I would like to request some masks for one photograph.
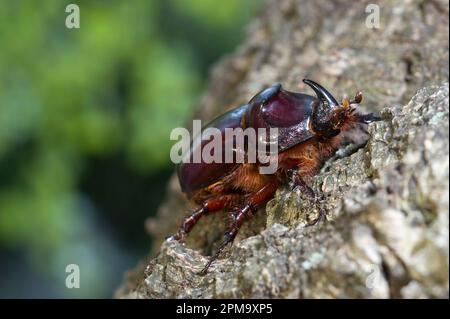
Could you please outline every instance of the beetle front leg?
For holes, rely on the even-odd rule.
[[[356,114],[352,115],[354,123],[355,122],[366,124],[369,124],[373,122],[380,121],[381,119],[380,117],[373,114],[373,113],[370,113],[366,114]]]
[[[306,183],[300,175],[298,171],[299,170],[292,170],[290,173],[290,178],[292,185],[291,191],[292,190],[298,187],[300,188],[301,192],[306,194],[311,198],[316,198],[316,194],[312,188]]]
[[[316,224],[320,221],[327,221],[327,216],[325,211],[319,204],[320,201],[324,199],[324,194],[320,191],[316,192],[304,181],[300,175],[298,170],[296,170],[291,173],[291,181],[293,185],[292,191],[296,187],[300,188],[301,193],[306,194],[314,203],[314,204],[318,206],[319,210],[319,217],[307,226],[312,226]]]

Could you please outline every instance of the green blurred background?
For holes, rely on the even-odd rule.
[[[206,84],[209,67],[224,54],[232,51],[244,36],[244,27],[261,4],[261,0],[202,0],[106,1],[98,0],[82,1],[34,0],[18,1],[0,0],[0,297],[111,297],[122,279],[124,271],[132,267],[149,252],[150,240],[144,229],[144,220],[153,214],[164,197],[165,184],[174,167],[169,158],[170,141],[169,134],[172,128],[183,125],[193,112],[200,93]],[[72,263],[79,265],[81,274],[80,289],[68,289],[65,285],[65,266]],[[65,28],[66,6],[70,3],[79,4],[81,29]]]

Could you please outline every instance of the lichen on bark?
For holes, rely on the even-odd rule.
[[[319,202],[313,202],[296,189],[280,188],[273,199],[250,221],[246,223],[232,247],[215,263],[205,277],[197,274],[219,242],[226,226],[224,215],[218,214],[205,218],[194,228],[185,246],[175,242],[163,243],[163,237],[175,230],[177,220],[188,212],[190,205],[181,193],[175,176],[169,181],[167,201],[160,207],[156,218],[148,221],[148,227],[155,240],[150,259],[131,272],[115,296],[131,298],[243,298],[306,298],[329,297],[385,298],[448,297],[448,220],[449,163],[448,150],[449,133],[448,118],[448,1],[380,1],[381,29],[370,29],[365,26],[365,8],[368,2],[270,0],[248,30],[248,38],[237,52],[221,61],[212,71],[210,85],[203,97],[196,117],[205,120],[247,100],[264,86],[280,81],[288,89],[297,90],[302,77],[312,78],[337,94],[351,94],[360,89],[365,93],[365,109],[379,112],[384,120],[370,125],[368,135],[361,131],[349,136],[341,149],[327,162],[312,182],[312,187],[326,196]],[[317,216],[319,206],[327,212],[328,222],[305,228],[308,222]]]

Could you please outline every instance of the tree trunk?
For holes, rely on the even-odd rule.
[[[449,209],[448,40],[448,1],[379,1],[380,28],[369,28],[371,12],[366,13],[366,7],[371,1],[333,1],[269,0],[248,29],[248,37],[236,53],[223,59],[212,71],[209,87],[201,100],[196,118],[206,121],[230,108],[244,103],[261,89],[278,81],[291,91],[307,91],[300,79],[310,78],[322,84],[337,96],[352,95],[358,90],[363,90],[365,99],[362,105],[366,111],[379,112],[384,120],[370,125],[368,135],[360,131],[348,137],[343,147],[324,166],[313,182],[313,188],[324,192],[326,198],[318,203],[311,202],[297,190],[279,189],[275,197],[244,226],[234,243],[210,269],[206,276],[197,275],[219,243],[226,226],[226,213],[204,217],[189,235],[185,246],[175,242],[163,243],[163,237],[174,232],[179,221],[192,207],[181,193],[175,174],[168,184],[168,198],[160,208],[156,217],[146,223],[155,240],[151,258],[129,273],[123,285],[116,293],[117,298],[163,298],[170,297],[201,298],[316,298],[320,297],[391,298],[448,297],[449,247]],[[319,205],[326,210],[329,221],[305,228],[308,221],[316,217]]]

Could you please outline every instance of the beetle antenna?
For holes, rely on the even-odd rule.
[[[349,102],[352,104],[359,104],[361,103],[363,99],[363,95],[361,91],[358,91],[355,96],[353,101]]]
[[[342,102],[342,106],[346,109],[349,109],[351,104],[352,104],[352,101],[350,101],[347,95],[344,95]]]

